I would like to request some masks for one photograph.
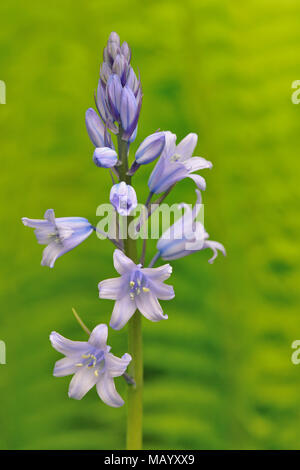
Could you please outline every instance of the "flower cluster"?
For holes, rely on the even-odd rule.
[[[109,169],[113,180],[109,196],[110,202],[118,216],[129,216],[137,206],[137,195],[130,181],[139,168],[158,160],[147,183],[150,191],[146,206],[151,217],[150,203],[154,194],[163,194],[156,202],[160,203],[177,183],[186,178],[193,180],[196,185],[197,201],[192,210],[186,203],[179,206],[185,210],[183,216],[164,232],[157,244],[157,252],[148,267],[144,266],[145,246],[139,262],[129,257],[125,244],[117,237],[110,240],[118,247],[113,254],[114,266],[120,277],[103,280],[98,285],[100,298],[115,300],[109,326],[116,330],[122,329],[137,310],[150,321],[155,322],[168,319],[158,300],[170,300],[175,296],[173,287],[164,282],[171,276],[172,267],[168,264],[153,268],[159,258],[168,261],[178,259],[207,248],[213,251],[212,263],[220,250],[225,256],[225,249],[221,243],[209,240],[207,232],[198,218],[201,202],[201,191],[206,189],[205,178],[194,172],[212,168],[212,163],[204,158],[193,155],[197,142],[197,134],[191,133],[178,143],[176,135],[169,131],[157,131],[148,136],[139,144],[130,168],[128,162],[130,145],[136,139],[142,100],[141,83],[131,65],[131,49],[125,41],[121,45],[118,33],[112,32],[104,50],[95,102],[97,111],[92,108],[87,109],[85,117],[87,131],[94,148],[92,160],[97,167]],[[125,374],[126,369],[132,358],[128,353],[119,358],[111,354],[107,341],[108,327],[103,323],[94,328],[87,342],[71,341],[53,331],[50,336],[51,345],[66,357],[57,362],[54,369],[54,376],[74,375],[69,386],[69,396],[80,400],[95,384],[100,398],[107,404],[114,407],[122,406],[123,401],[115,389],[114,378]],[[47,245],[43,253],[42,264],[53,268],[56,259],[80,244],[96,229],[87,219],[80,217],[70,217],[56,218],[53,209],[47,209],[43,220],[22,218],[24,225],[34,228],[38,243]]]

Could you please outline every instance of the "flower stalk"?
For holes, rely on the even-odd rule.
[[[127,399],[127,421],[126,444],[127,450],[142,450],[142,427],[143,405],[143,376],[142,333],[142,315],[137,311],[128,322],[128,351],[132,358],[131,364],[128,370],[129,375],[135,380],[135,386],[128,386]],[[124,180],[127,184],[131,184],[131,177],[128,173],[127,141],[122,140],[123,131],[120,127],[118,138],[118,146],[120,166],[118,167],[120,178],[120,182]],[[136,240],[132,239],[127,235],[124,240],[124,249],[125,253],[132,261],[137,262],[137,251]],[[129,226],[132,216],[127,216],[127,226]]]

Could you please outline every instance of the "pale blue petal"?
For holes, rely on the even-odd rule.
[[[117,377],[123,375],[132,359],[130,355],[126,353],[120,358],[115,356],[111,353],[107,353],[105,358],[106,370],[108,374],[112,377]]]
[[[213,166],[211,162],[201,157],[193,157],[188,159],[183,163],[189,172],[193,172],[204,169],[211,169]]]
[[[175,154],[176,150],[176,141],[177,137],[176,134],[173,133],[169,131],[166,131],[164,132],[165,136],[165,146],[162,154],[162,158],[170,158]]]
[[[53,347],[55,349],[59,352],[71,358],[79,356],[86,353],[90,348],[88,342],[77,341],[73,341],[66,338],[58,333],[54,331],[50,334],[50,340]]]
[[[155,295],[150,291],[148,292],[142,292],[135,297],[136,305],[139,311],[150,321],[155,322],[168,319],[168,316],[163,314],[163,311]]]
[[[104,374],[99,377],[96,388],[99,396],[103,402],[112,407],[119,407],[123,405],[125,401],[121,397],[116,390],[113,378],[108,376],[107,374]]]
[[[164,281],[170,277],[172,273],[172,268],[170,264],[165,264],[165,265],[155,268],[145,268],[141,269],[142,273],[146,275],[151,281]]]
[[[196,174],[191,174],[187,176],[192,179],[196,184],[199,189],[201,190],[205,190],[206,188],[206,183],[205,179],[201,176]]]
[[[120,299],[124,295],[126,291],[126,286],[128,291],[128,284],[127,286],[121,276],[120,278],[116,278],[108,279],[102,281],[98,284],[99,292],[99,297],[104,299],[108,299],[115,300]]]
[[[70,383],[69,390],[68,394],[70,398],[73,398],[78,400],[82,399],[85,394],[95,385],[99,378],[94,374],[94,369],[89,369],[85,367],[81,367],[75,374],[72,379]]]
[[[129,293],[121,299],[116,301],[114,307],[109,325],[116,330],[120,330],[129,320],[135,312],[136,308],[136,302],[130,298]]]
[[[176,149],[176,153],[180,155],[181,157],[181,161],[183,161],[191,157],[197,144],[198,136],[194,133],[190,133],[177,145]]]
[[[106,324],[98,324],[93,330],[89,338],[88,343],[92,346],[98,349],[103,350],[106,348],[107,339],[108,335],[108,328]]]
[[[78,369],[75,364],[76,364],[76,360],[73,356],[73,358],[65,357],[65,358],[58,360],[55,364],[53,375],[56,377],[61,377],[74,374]]]
[[[214,241],[206,240],[203,245],[203,249],[208,248],[210,248],[213,252],[213,256],[207,261],[211,264],[212,264],[218,255],[218,250],[222,252],[225,257],[226,255],[226,251],[224,247],[221,243]]]
[[[116,249],[114,252],[113,256],[113,260],[114,266],[117,272],[121,275],[125,274],[131,270],[136,268],[136,264],[129,258],[120,250]]]
[[[165,300],[170,300],[174,298],[175,296],[174,290],[173,286],[167,285],[160,281],[154,281],[156,282],[151,282],[149,286],[151,291],[158,299]],[[145,296],[147,296],[147,293],[145,293]]]

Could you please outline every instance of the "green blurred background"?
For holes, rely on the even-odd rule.
[[[298,0],[259,0],[246,2],[213,0],[103,2],[62,0],[48,2],[11,0],[0,5],[0,79],[7,83],[7,104],[0,106],[1,140],[1,290],[0,338],[7,344],[7,365],[0,365],[0,449],[124,449],[126,409],[111,409],[98,400],[95,389],[79,402],[67,398],[68,378],[52,378],[52,367],[60,355],[51,348],[47,335],[54,329],[71,338],[84,340],[86,336],[73,319],[71,309],[74,305],[89,327],[109,320],[114,302],[98,299],[97,282],[115,274],[112,264],[113,246],[93,236],[71,253],[58,260],[53,270],[40,266],[42,251],[31,230],[22,226],[21,217],[41,218],[47,208],[54,207],[57,216],[84,216],[96,223],[96,206],[107,201],[111,183],[108,174],[92,164],[92,146],[85,131],[84,112],[92,104],[104,45],[112,29],[132,46],[134,67],[140,69],[144,94],[137,144],[157,128],[173,130],[180,139],[192,130],[200,135],[196,153],[214,162],[213,171],[206,171],[207,189],[204,195],[206,228],[212,239],[223,242],[229,254],[225,260],[221,255],[211,267],[208,250],[173,263],[176,300],[163,303],[170,320],[156,324],[144,321],[145,394],[144,440],[146,449],[278,449],[299,448],[300,393],[300,366],[291,364],[291,341],[300,338],[299,298],[299,139],[300,106],[291,104],[291,82],[300,78],[300,5]],[[182,182],[170,196],[168,202],[195,202],[194,184],[190,180]],[[117,356],[127,351],[126,331],[110,332],[110,343]],[[146,180],[151,169],[147,167],[134,179],[141,203],[147,196]],[[117,388],[124,397],[125,385],[117,378]]]

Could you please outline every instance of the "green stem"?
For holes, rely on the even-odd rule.
[[[142,398],[143,388],[143,367],[142,344],[142,315],[137,311],[128,322],[128,351],[132,358],[129,368],[128,373],[134,378],[135,386],[128,386],[127,407],[127,450],[142,450],[142,426],[143,404]],[[128,184],[131,184],[131,176],[127,175],[128,169],[127,146],[127,142],[122,140],[122,130],[120,127],[120,132],[118,136],[118,145],[120,164],[118,169],[120,177],[120,181],[124,181]],[[137,251],[136,240],[132,239],[127,236],[124,240],[124,250],[126,255],[137,264]],[[133,219],[129,215],[127,222],[127,227]]]

